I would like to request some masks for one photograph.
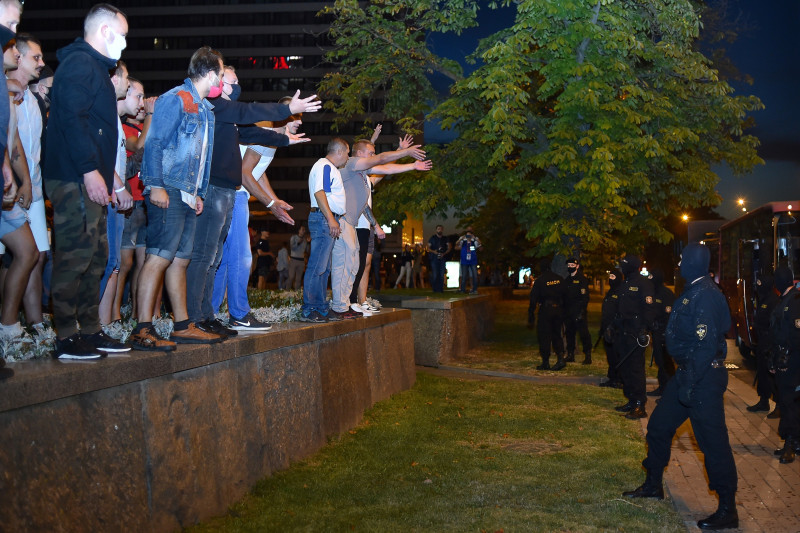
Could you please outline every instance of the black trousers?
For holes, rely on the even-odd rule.
[[[771,397],[777,398],[777,391],[775,381],[775,376],[769,372],[768,368],[770,355],[766,340],[768,333],[759,333],[759,338],[764,340],[756,345],[756,361],[757,365],[756,374],[756,389],[760,399],[767,400]]]
[[[635,335],[631,334],[620,333],[615,336],[613,345],[616,353],[619,375],[623,383],[623,393],[629,401],[646,403],[646,382],[644,348],[639,346]]]
[[[546,304],[542,304],[538,315],[537,334],[540,354],[544,363],[548,363],[552,346],[557,355],[564,355],[564,349],[561,328],[562,330],[563,318],[560,309],[552,309]]]
[[[653,359],[658,369],[657,376],[659,387],[663,388],[675,373],[675,366],[674,362],[667,352],[665,344],[665,338],[663,332],[654,332],[652,334],[652,349]]]
[[[775,374],[775,379],[777,387],[778,404],[781,416],[778,428],[778,434],[782,439],[793,438],[800,438],[800,407],[797,400],[798,396],[796,388],[800,382],[800,351],[795,350],[790,355],[788,369],[784,371],[777,370]]]
[[[602,342],[605,350],[608,366],[607,377],[609,381],[616,381],[620,379],[619,374],[617,367],[617,357],[612,343],[608,342],[604,338]]]
[[[709,481],[709,488],[719,494],[734,494],[737,489],[737,472],[729,440],[724,411],[723,394],[727,387],[728,379],[727,368],[708,368],[706,373],[694,386],[691,407],[684,406],[678,400],[678,380],[674,379],[669,381],[661,398],[650,417],[647,429],[648,454],[642,464],[648,471],[660,477],[669,462],[672,442],[677,429],[689,418],[695,438],[704,457],[705,466]]]
[[[363,303],[358,301],[358,289],[366,267],[366,258],[368,249],[370,234],[370,229],[356,228],[356,234],[359,246],[359,267],[356,275],[354,279],[353,287],[351,291],[350,299],[350,303]]]
[[[591,336],[589,332],[586,311],[580,313],[572,313],[567,315],[564,321],[566,338],[566,349],[568,354],[574,354],[576,346],[576,332],[580,339],[584,355],[590,356],[592,347]],[[577,318],[580,314],[581,318]]]

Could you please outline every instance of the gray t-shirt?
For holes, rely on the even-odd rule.
[[[293,258],[303,260],[307,247],[308,243],[305,237],[301,237],[297,235],[293,235],[290,240],[291,256]]]
[[[369,169],[361,171],[353,170],[360,157],[350,157],[345,165],[340,171],[346,194],[346,209],[345,218],[348,223],[354,227],[357,226],[359,218],[364,211],[368,201],[370,192],[370,187],[368,177]]]

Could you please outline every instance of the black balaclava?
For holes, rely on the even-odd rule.
[[[682,277],[687,281],[692,282],[697,279],[704,276],[708,276],[709,272],[710,256],[710,251],[706,246],[698,243],[690,243],[683,249],[680,265],[680,272]]]
[[[577,264],[578,262],[576,258],[575,257],[571,257],[566,260],[565,264],[573,263]],[[567,267],[567,271],[571,274],[577,271],[579,267]]]
[[[539,267],[540,273],[544,274],[543,273],[551,271],[551,259],[547,258],[543,258],[540,260]]]
[[[660,288],[664,283],[664,271],[658,268],[656,268],[651,271],[652,277],[652,282],[655,288]]]
[[[614,289],[620,286],[623,280],[623,276],[620,270],[615,270],[609,273],[609,288]]]
[[[775,287],[779,292],[782,295],[786,289],[793,285],[794,281],[794,274],[788,266],[782,265],[775,270],[774,277],[774,281]]]
[[[773,289],[774,280],[772,275],[766,274],[760,277],[757,281],[756,286],[756,290],[757,296],[759,301],[762,301],[769,296],[770,293]]]
[[[620,262],[620,271],[624,274],[626,278],[638,271],[641,265],[641,261],[638,256],[629,254],[624,257]]]

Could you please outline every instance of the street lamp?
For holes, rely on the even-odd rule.
[[[684,222],[688,222],[689,218],[689,216],[688,214],[684,214],[682,215],[682,219]]]
[[[745,204],[745,200],[744,198],[740,198],[737,200],[737,204],[742,208],[740,209],[744,212],[747,212],[747,209],[744,204]]]

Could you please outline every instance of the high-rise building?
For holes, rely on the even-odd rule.
[[[317,15],[330,2],[255,0],[119,0],[111,3],[125,12],[129,23],[127,43],[122,59],[127,63],[130,75],[142,81],[148,96],[157,96],[177,85],[185,78],[190,57],[197,48],[208,45],[220,51],[229,65],[235,66],[242,90],[241,101],[273,102],[299,89],[304,97],[316,93],[322,77],[333,69],[322,56],[330,44],[328,39],[329,17]],[[391,150],[397,138],[393,125],[382,120],[382,101],[376,99],[367,103],[367,113],[334,133],[332,126],[333,115],[326,111],[304,115],[302,130],[312,141],[279,150],[267,173],[276,195],[296,207],[291,213],[297,224],[306,224],[309,209],[308,172],[317,159],[324,156],[327,143],[334,136],[341,136],[350,141],[361,134],[364,121],[384,124],[378,150]],[[82,34],[83,18],[97,0],[37,0],[26,4],[19,30],[31,33],[41,40],[46,64],[57,68],[56,51]],[[284,242],[296,229],[279,222],[253,199],[251,205],[251,225],[257,228],[269,228],[275,245]],[[395,230],[387,243],[387,250],[399,249],[402,232]]]

